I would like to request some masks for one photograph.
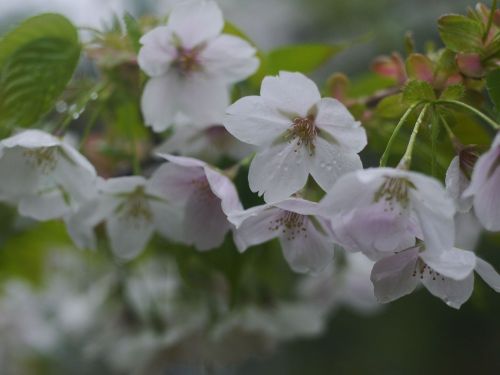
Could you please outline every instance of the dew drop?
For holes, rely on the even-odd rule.
[[[58,113],[63,113],[67,111],[68,110],[68,106],[66,102],[61,100],[57,102],[55,108]]]
[[[326,164],[323,162],[321,163],[320,164],[320,168],[325,168]]]
[[[98,93],[96,92],[92,92],[90,95],[90,99],[93,100],[97,100],[98,98]]]
[[[332,165],[327,165],[326,169],[329,171],[332,171],[333,168]]]

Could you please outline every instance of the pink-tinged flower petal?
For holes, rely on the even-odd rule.
[[[459,156],[455,156],[447,169],[445,181],[446,189],[450,195],[454,200],[457,211],[462,212],[467,212],[471,209],[472,205],[472,199],[468,197],[464,198],[463,193],[467,188],[469,186],[470,182],[466,175],[463,172],[460,167],[460,161]]]
[[[434,80],[433,62],[426,56],[421,54],[413,53],[408,58],[406,64],[408,75],[411,79],[415,79],[432,83]]]
[[[362,168],[362,163],[360,158],[357,154],[350,151],[347,152],[335,144],[331,143],[324,139],[318,137],[315,142],[315,153],[310,172],[315,180],[323,190],[330,191],[339,177],[348,172],[354,171]]]
[[[485,73],[485,70],[482,64],[480,55],[475,53],[471,53],[467,54],[463,53],[459,53],[456,58],[457,64],[461,72],[468,77],[479,78],[483,77]]]
[[[172,155],[160,153],[156,155],[170,162],[180,166],[187,167],[199,167],[204,168],[207,164],[204,162],[198,159],[190,157]]]
[[[500,276],[496,270],[487,262],[482,259],[477,257],[476,260],[476,265],[475,270],[484,281],[493,289],[497,292],[500,292]]]
[[[285,258],[293,271],[301,273],[317,273],[324,269],[330,263],[334,253],[334,246],[332,240],[327,236],[319,231],[308,217],[304,217],[304,230],[291,235],[288,231],[285,234],[281,233],[279,237]]]
[[[193,244],[200,251],[210,250],[219,246],[223,243],[226,234],[230,229],[230,225],[221,207],[221,201],[209,190],[205,191],[194,192],[187,201],[185,212],[184,229],[185,238],[188,242]]]
[[[114,255],[124,260],[130,260],[137,256],[144,248],[153,234],[154,228],[153,222],[141,216],[137,217],[126,215],[118,211],[108,217],[106,224],[106,231],[110,241],[111,249]]]
[[[469,299],[473,291],[474,277],[472,273],[464,279],[460,280],[456,280],[445,277],[433,276],[426,272],[421,280],[421,281],[431,294],[443,300],[447,305],[456,309],[459,309],[463,303]]]
[[[409,194],[412,205],[417,216],[423,234],[426,247],[429,252],[434,252],[439,253],[453,247],[455,234],[454,225],[454,220],[455,208],[452,200],[438,181],[434,179],[419,173],[412,172],[410,181],[414,184],[415,189],[409,189]]]
[[[321,97],[320,93],[315,83],[304,75],[299,73],[281,72],[276,77],[266,76],[262,82],[260,94],[263,99],[268,103],[291,118],[298,116],[305,117],[313,110],[314,105],[320,101]]]
[[[372,270],[371,277],[374,287],[375,296],[379,302],[384,303],[393,301],[414,291],[418,283],[418,278],[414,276],[414,273],[418,257],[418,248],[414,248],[379,260],[374,266]]]
[[[206,47],[202,50],[199,56],[200,63],[204,68],[207,73],[216,76],[230,84],[241,81],[255,72],[259,65],[259,60],[255,57],[256,49],[250,45],[247,41],[235,36],[226,34],[222,34],[211,41],[207,43]]]
[[[219,172],[207,166],[204,170],[209,184],[212,191],[221,201],[221,207],[223,212],[227,215],[233,212],[242,210],[243,208],[239,198],[238,194],[234,185],[230,179]]]
[[[494,171],[484,183],[484,184],[474,196],[474,208],[477,217],[485,229],[492,231],[500,231],[500,165],[496,167]],[[499,154],[498,160],[500,160],[500,156]]]
[[[229,218],[230,221],[237,225],[235,236],[239,245],[239,251],[245,251],[248,247],[266,242],[278,236],[279,232],[274,229],[276,225],[276,221],[283,215],[283,211],[275,207],[267,205],[252,207],[251,209],[232,214]]]
[[[172,124],[175,115],[179,108],[179,101],[177,94],[181,89],[175,73],[170,73],[163,76],[151,78],[146,84],[143,93],[141,101],[141,107],[145,123],[149,126],[156,132],[162,132],[169,128]]]
[[[251,163],[248,176],[250,189],[260,195],[264,195],[265,202],[276,202],[284,200],[304,186],[307,180],[310,162],[310,157],[306,149],[297,145],[295,142],[283,142],[275,145],[256,154]]]
[[[341,149],[358,153],[366,146],[367,142],[366,132],[359,122],[355,120],[345,106],[335,99],[331,98],[323,98],[316,104],[317,112],[315,119],[316,126],[320,127],[320,136],[322,131],[328,132],[329,137],[325,136],[326,139],[333,137],[333,139]]]
[[[405,65],[400,55],[394,52],[391,56],[381,56],[375,59],[372,65],[372,70],[376,73],[383,76],[391,78],[395,80],[400,84],[406,83],[407,77]]]
[[[474,250],[479,242],[481,235],[483,229],[479,221],[473,212],[474,211],[470,211],[466,213],[457,213],[455,216],[455,239],[454,243],[457,248]]]
[[[197,46],[204,42],[208,41],[220,34],[224,26],[224,22],[222,13],[215,1],[203,1],[199,2],[188,2],[174,7],[168,19],[168,26],[181,41],[184,48],[192,48]]]
[[[172,202],[176,205],[185,203],[189,198],[197,189],[194,182],[203,179],[205,176],[204,171],[202,167],[188,167],[171,162],[162,165],[152,175],[148,183],[148,191],[153,194]]]
[[[169,69],[171,64],[176,57],[176,50],[172,42],[173,35],[170,29],[165,26],[160,26],[150,31],[142,37],[140,41],[143,46],[140,50],[138,56],[138,63],[140,67],[148,76],[153,77],[164,75]]]
[[[227,130],[236,138],[244,142],[256,145],[263,145],[270,144],[285,133],[292,125],[292,120],[277,111],[261,97],[257,96],[248,96],[242,98],[227,108],[225,117],[223,123]]]
[[[424,251],[419,255],[425,263],[435,271],[444,276],[456,280],[463,280],[472,273],[476,264],[476,257],[474,253],[470,251],[463,250],[456,248],[446,250],[439,254],[435,254],[430,252]]]

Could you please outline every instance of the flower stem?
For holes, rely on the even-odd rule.
[[[479,117],[481,118],[496,130],[500,130],[500,125],[483,113],[475,108],[465,103],[459,101],[453,100],[439,100],[434,103],[439,104],[452,104],[463,108],[475,114]]]
[[[413,110],[415,108],[421,103],[419,102],[412,104],[406,111],[403,115],[394,129],[392,134],[389,140],[380,160],[380,167],[385,167],[387,164],[391,149],[394,142],[400,130]]]
[[[486,41],[490,31],[492,24],[495,11],[497,7],[497,0],[493,0],[492,5],[489,16],[486,29],[484,34],[483,35],[482,41],[484,42]]]
[[[410,138],[407,148],[404,155],[399,164],[401,166],[406,169],[409,169],[411,162],[412,154],[417,135],[421,125],[423,122],[426,114],[430,104],[426,104],[423,108],[419,115],[412,132]]]

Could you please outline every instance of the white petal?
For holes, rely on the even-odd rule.
[[[291,235],[288,231],[284,234],[280,234],[280,241],[284,255],[291,268],[296,272],[303,273],[318,273],[326,267],[332,260],[334,252],[333,242],[324,234],[319,231],[308,217],[304,217],[305,230]]]
[[[489,231],[500,231],[500,166],[497,166],[492,175],[485,181],[483,185],[475,195],[474,198],[474,209],[477,217],[482,225]],[[499,159],[500,161],[500,154]]]
[[[242,80],[254,73],[259,65],[259,61],[255,56],[256,50],[246,41],[238,37],[231,35],[223,34],[209,42],[199,55],[200,63],[209,74],[217,76],[231,84]]]
[[[243,208],[239,198],[238,194],[234,185],[230,179],[219,172],[207,166],[204,169],[208,182],[212,191],[221,201],[221,207],[224,213],[228,215],[233,212],[242,210]]]
[[[170,73],[163,76],[151,78],[146,84],[143,93],[141,101],[141,107],[146,125],[151,126],[154,132],[163,132],[172,125],[175,115],[179,109],[179,101],[178,96],[181,89],[178,79],[174,73]]]
[[[379,302],[384,303],[393,301],[414,291],[418,283],[418,278],[414,276],[414,273],[418,256],[418,249],[411,249],[380,260],[375,264],[372,270],[371,277],[374,287],[375,296]]]
[[[330,136],[337,142],[339,147],[358,153],[367,145],[367,138],[365,129],[353,117],[344,105],[337,100],[332,98],[323,98],[316,104],[317,112],[315,120],[316,125],[322,130],[328,132]]]
[[[132,192],[139,187],[144,187],[146,184],[146,179],[141,176],[123,176],[109,179],[100,184],[99,188],[102,192],[113,195]]]
[[[242,218],[236,231],[236,235],[240,244],[239,249],[240,251],[244,251],[248,247],[266,242],[280,234],[275,229],[276,221],[283,215],[283,211],[277,208],[264,206],[258,206],[241,213]]]
[[[265,101],[287,115],[291,118],[298,116],[302,117],[306,117],[317,103],[320,101],[321,97],[320,93],[315,83],[304,75],[300,73],[280,72],[278,76],[268,76],[263,79],[260,93]]]
[[[462,196],[464,191],[466,190],[470,182],[463,172],[461,170],[460,165],[460,161],[459,156],[455,156],[449,166],[446,173],[445,183],[446,189],[455,202],[456,207],[459,212],[465,212],[469,211],[472,206],[472,199],[469,197],[466,198]]]
[[[217,5],[214,1],[203,1],[199,2],[190,2],[174,7],[168,19],[168,26],[180,39],[184,48],[192,48],[217,36],[222,31],[224,24],[222,13]]]
[[[171,94],[176,95],[180,108],[180,112],[190,118],[196,123],[214,124],[221,123],[223,117],[226,109],[230,105],[229,89],[226,83],[222,80],[209,77],[203,73],[193,73],[191,76],[179,78],[179,89]]]
[[[124,260],[129,260],[134,258],[144,249],[152,235],[154,230],[154,226],[152,222],[142,217],[135,217],[127,216],[116,212],[108,218],[106,224],[106,228],[107,234],[110,240],[111,248],[114,255]]]
[[[476,264],[476,257],[473,252],[454,248],[450,250],[446,250],[438,254],[426,251],[422,252],[420,255],[424,262],[435,271],[447,277],[457,280],[462,280],[472,273]]]
[[[221,200],[207,190],[202,192],[194,192],[188,200],[186,206],[184,226],[185,239],[194,245],[198,250],[203,251],[212,249],[219,246],[223,243],[226,233],[230,230],[230,225],[221,207]]]
[[[172,32],[167,26],[161,26],[155,28],[144,35],[140,41],[143,45],[138,54],[138,63],[142,70],[146,72],[151,77],[155,77],[163,75],[167,72],[176,56],[176,50],[172,41]]]
[[[409,189],[410,199],[414,210],[418,218],[419,223],[422,230],[426,247],[429,251],[438,253],[453,247],[455,234],[454,227],[454,219],[455,209],[453,201],[446,192],[440,183],[434,179],[419,173],[409,172],[409,179],[415,185],[416,189]]]
[[[313,156],[313,165],[312,163],[311,175],[324,191],[330,191],[339,177],[348,172],[354,171],[362,168],[361,158],[357,154],[344,150],[336,145],[329,142],[317,136],[315,144],[315,153]]]
[[[275,206],[283,210],[294,212],[303,215],[320,215],[322,211],[318,203],[298,198],[290,198],[283,201],[276,203]]]
[[[482,231],[482,227],[478,220],[472,211],[470,211],[466,213],[457,213],[455,216],[455,241],[454,243],[457,248],[473,250],[475,249],[479,241]]]
[[[49,147],[58,146],[62,144],[61,140],[55,137],[50,134],[40,130],[35,129],[31,129],[19,133],[0,142],[0,156],[4,149],[5,148],[12,148],[18,146],[24,148],[34,148]]]
[[[61,218],[68,213],[71,208],[60,189],[55,188],[47,192],[26,196],[21,199],[18,207],[19,213],[23,216],[30,217],[36,220],[42,221]]]
[[[264,200],[267,202],[275,202],[283,200],[287,198],[304,186],[307,180],[310,162],[310,157],[307,151],[293,142],[289,143],[280,143],[256,154],[250,165],[248,178],[250,189],[260,195],[264,194]]]
[[[242,98],[227,108],[225,117],[223,123],[227,130],[236,138],[244,142],[256,145],[261,145],[270,144],[279,137],[291,127],[292,121],[275,110],[275,109],[265,102],[263,98],[258,96],[248,96]]]
[[[155,228],[161,235],[170,240],[177,242],[185,242],[183,226],[184,226],[183,208],[174,206],[161,201],[152,200],[150,203],[150,207],[152,211]]]
[[[435,296],[443,300],[447,305],[456,309],[459,309],[461,305],[469,299],[473,291],[474,276],[471,274],[463,280],[456,280],[445,277],[434,277],[431,275],[425,274],[422,280],[422,282],[429,291],[431,293]]]
[[[498,135],[494,141],[492,146],[489,151],[481,155],[474,166],[471,178],[471,182],[468,188],[463,192],[464,196],[471,196],[477,194],[484,184],[489,177],[492,171],[492,167],[500,156],[500,148],[499,141],[500,137]]]
[[[3,176],[0,180],[0,199],[7,201],[11,201],[15,202],[23,196],[23,195],[32,193],[36,190],[36,186],[39,179],[39,171],[27,161],[24,155],[25,150],[20,147],[15,147],[10,149],[6,149],[0,159],[0,176]]]
[[[478,257],[476,260],[476,266],[475,270],[484,281],[493,289],[497,292],[500,292],[500,276],[494,268],[489,263]]]

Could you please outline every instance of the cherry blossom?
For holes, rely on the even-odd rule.
[[[242,98],[228,108],[224,123],[229,132],[242,141],[262,148],[251,162],[249,173],[249,182],[251,190],[264,196],[265,202],[274,202],[286,199],[305,185],[310,173],[317,183],[327,192],[340,175],[361,168],[361,161],[357,153],[361,151],[367,143],[365,131],[340,102],[332,98],[322,98],[315,83],[300,73],[281,72],[278,76],[264,78],[259,96],[250,96]]]
[[[140,176],[129,176],[109,179],[100,183],[98,194],[81,207],[79,211],[67,219],[68,230],[77,247],[95,249],[97,244],[94,228],[102,222],[106,222],[106,231],[113,254],[119,258],[126,260],[134,258],[144,249],[155,230],[172,240],[180,241],[180,227],[181,219],[178,211],[173,208],[161,194],[152,186],[151,182]]]
[[[422,174],[405,170],[388,168],[372,168],[353,172],[342,176],[321,203],[330,220],[334,239],[349,251],[360,251],[374,260],[414,245],[417,237],[425,241],[428,251],[438,253],[453,246],[454,238],[454,205],[452,200],[438,181]]]
[[[470,183],[470,177],[472,173],[474,165],[478,157],[472,146],[469,147],[462,147],[457,156],[453,158],[447,170],[445,182],[446,189],[454,200],[457,211],[462,212],[468,212],[472,206],[472,197],[464,197],[463,193],[468,187]]]
[[[168,128],[173,122],[176,115],[182,114],[197,121],[215,121],[229,104],[229,85],[247,78],[257,69],[259,63],[255,55],[255,50],[249,43],[238,37],[226,34],[221,34],[224,24],[222,13],[214,1],[185,2],[174,7],[165,26],[160,26],[145,34],[140,41],[142,46],[138,56],[138,64],[151,78],[145,86],[141,104],[146,124],[152,127],[154,131],[161,132]]]
[[[95,192],[96,173],[94,167],[76,150],[68,143],[45,132],[38,130],[27,130],[0,141],[0,175],[4,176],[0,182],[0,200],[17,204],[20,215],[31,217],[38,220],[46,220],[62,217],[77,209],[80,204],[91,196]]]
[[[194,246],[199,250],[207,250],[215,248],[221,245],[226,235],[232,228],[226,216],[235,211],[241,211],[242,207],[236,189],[230,179],[204,162],[193,158],[175,156],[166,154],[159,154],[159,156],[169,161],[160,167],[151,178],[151,186],[159,193],[175,204],[178,211],[182,213],[183,219],[182,232],[184,238],[183,242]]]
[[[494,231],[500,231],[500,138],[500,134],[498,132],[489,151],[482,155],[478,160],[472,173],[471,182],[468,188],[464,191],[463,195],[465,198],[469,197],[473,197],[473,204],[476,215],[481,223],[487,230]]]
[[[332,260],[334,247],[332,239],[329,237],[325,219],[320,216],[320,208],[317,203],[295,198],[291,198],[277,203],[257,206],[244,211],[232,213],[228,218],[237,228],[235,240],[240,251],[245,251],[248,247],[266,242],[274,238],[279,239],[285,258],[294,271],[303,273],[308,272],[316,273],[322,270]]]
[[[438,256],[424,249],[420,245],[379,260],[374,266],[371,277],[377,299],[382,303],[389,302],[411,293],[420,282],[434,295],[440,298],[450,306],[458,309],[472,294],[474,281],[473,270],[477,272],[486,283],[492,287],[495,291],[500,292],[500,276],[490,264],[478,257],[472,252],[455,248],[441,252]]]

